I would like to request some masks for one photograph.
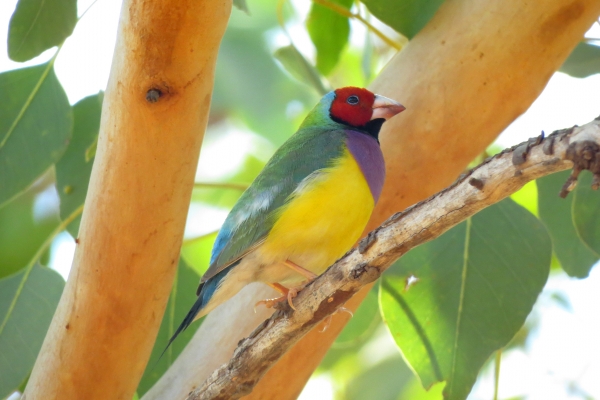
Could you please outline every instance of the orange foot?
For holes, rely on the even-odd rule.
[[[317,275],[308,270],[289,260],[284,261],[284,265],[293,270],[297,272],[307,278],[307,280],[308,280],[304,286],[309,283],[313,281],[317,276]]]
[[[292,300],[297,296],[298,292],[315,279],[317,275],[306,269],[287,259],[283,264],[308,279],[299,286],[294,288],[287,288],[278,283],[269,283],[267,284],[282,294],[279,298],[267,299],[257,302],[254,307],[256,310],[256,307],[263,304],[268,308],[273,308],[276,304],[286,300],[292,309],[296,310]]]
[[[265,307],[270,308],[274,307],[276,304],[286,300],[292,309],[296,310],[292,300],[297,296],[299,289],[300,291],[303,287],[296,288],[287,288],[278,283],[268,283],[269,287],[270,286],[282,294],[283,295],[277,298],[261,300],[254,305],[255,310],[259,305],[265,305]]]

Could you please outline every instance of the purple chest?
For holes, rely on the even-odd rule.
[[[376,204],[381,194],[385,178],[385,164],[379,144],[375,138],[362,133],[350,130],[346,130],[347,137],[346,142],[347,147],[357,162],[368,184]]]

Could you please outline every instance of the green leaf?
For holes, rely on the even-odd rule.
[[[585,244],[595,253],[596,257],[600,257],[600,192],[591,188],[592,178],[592,174],[588,171],[583,171],[579,177],[577,186],[573,194],[573,201],[572,210],[573,222],[578,235]]]
[[[61,157],[68,145],[72,128],[72,111],[65,93],[54,73],[51,63],[38,66],[21,69],[0,74],[0,92],[3,96],[0,111],[0,206],[24,190],[55,162]]]
[[[329,91],[325,87],[318,72],[304,57],[292,44],[284,47],[280,48],[275,51],[274,56],[291,75],[298,80],[312,87],[321,95],[323,95]]]
[[[578,44],[561,67],[558,70],[577,78],[583,78],[600,72],[600,46],[597,46],[583,42]]]
[[[446,381],[444,393],[446,399],[465,399],[476,379],[479,370],[494,351],[506,345],[524,323],[548,277],[551,252],[550,238],[540,221],[509,198],[484,210],[450,230],[438,238],[411,251],[398,261],[384,277],[381,284],[380,305],[385,320],[396,342],[426,389],[437,382]],[[418,281],[407,286],[410,276],[416,277]]]
[[[322,5],[313,2],[306,21],[307,30],[312,41],[316,49],[316,68],[324,75],[328,75],[338,63],[341,53],[348,42],[350,31],[350,27],[349,18],[334,11]],[[326,0],[345,9],[349,10],[352,5],[352,0]]]
[[[414,379],[407,384],[397,400],[443,400],[443,391],[445,384],[443,383],[438,383],[434,385],[427,390],[424,389],[418,379]]]
[[[364,400],[368,399],[387,400],[396,400],[401,391],[414,376],[401,357],[393,357],[382,362],[365,371],[351,380],[348,384],[344,398],[347,400]]]
[[[63,278],[56,272],[37,264],[31,268],[0,280],[0,356],[0,398],[4,398],[14,391],[26,379],[32,368],[42,344],[64,287]]]
[[[19,0],[10,21],[8,36],[8,55],[12,60],[22,62],[33,58],[49,48],[60,45],[72,32],[77,22],[77,0]]]
[[[370,336],[374,331],[374,329],[380,322],[378,310],[378,287],[373,287],[370,291],[365,299],[354,313],[353,317],[350,319],[334,343],[333,347],[341,347],[353,346],[362,342]]]
[[[202,275],[208,268],[210,261],[211,253],[214,242],[216,240],[217,232],[215,232],[184,242],[181,252],[181,256],[188,264],[192,268],[199,274]]]
[[[526,184],[519,190],[511,195],[510,198],[517,203],[536,216],[540,215],[539,214],[538,207],[538,190],[535,181],[531,181]]]
[[[59,223],[58,210],[48,210],[42,213],[36,212],[39,208],[40,200],[47,197],[48,192],[53,185],[53,174],[45,173],[36,184],[31,186],[23,193],[0,208],[0,278],[14,274],[25,267]]]
[[[278,26],[276,10],[272,2],[253,2],[253,17],[249,18],[241,13],[232,13],[227,29],[220,47],[215,76],[215,86],[211,103],[211,123],[225,118],[243,128],[248,129],[262,136],[277,146],[281,145],[297,128],[306,111],[312,108],[318,99],[313,90],[289,76],[272,56],[272,52],[265,44],[265,40]]]
[[[570,276],[582,278],[587,277],[592,266],[597,262],[599,257],[581,241],[575,228],[572,216],[572,209],[574,209],[574,199],[576,195],[571,195],[564,199],[559,197],[559,192],[569,176],[571,171],[564,171],[541,178],[537,180],[539,209],[539,216],[547,228],[551,237],[554,252],[565,272]],[[580,181],[578,188],[583,185]]]
[[[137,392],[141,396],[151,388],[170,366],[185,347],[192,337],[200,325],[195,323],[179,335],[176,339],[166,351],[160,360],[159,359],[169,340],[196,300],[197,296],[195,294],[201,277],[181,258],[179,262],[176,278],[158,334],[153,351],[152,352],[145,372],[138,387]]]
[[[72,138],[64,155],[56,165],[56,181],[57,189],[60,199],[60,218],[65,219],[83,204],[86,196],[93,163],[93,156],[88,157],[89,149],[93,147],[97,140],[99,130],[102,101],[103,95],[101,93],[83,99],[73,106],[74,121]],[[74,222],[69,225],[68,229],[73,237],[77,237],[80,220],[79,216]]]
[[[368,8],[371,13],[383,22],[410,39],[414,37],[427,23],[433,16],[439,7],[443,2],[443,0],[363,0],[363,2]]]
[[[426,391],[421,384],[418,379],[413,379],[406,385],[400,394],[398,400],[444,400],[444,395],[442,394],[444,390],[444,383],[437,383],[431,387]]]
[[[233,0],[233,5],[240,10],[244,12],[248,15],[250,15],[250,12],[246,2],[246,0]]]

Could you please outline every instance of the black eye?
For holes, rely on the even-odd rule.
[[[359,103],[359,99],[358,96],[354,95],[352,95],[347,98],[347,103],[351,105],[355,105]]]

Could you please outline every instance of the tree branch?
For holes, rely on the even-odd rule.
[[[486,160],[482,164],[460,177],[453,185],[400,213],[395,214],[361,241],[358,247],[349,252],[299,294],[294,303],[298,311],[292,311],[287,302],[247,338],[240,342],[231,360],[213,373],[200,388],[190,394],[187,400],[236,399],[249,393],[269,368],[305,334],[319,322],[337,311],[350,297],[364,286],[374,281],[397,259],[411,249],[439,236],[457,224],[481,210],[509,196],[530,181],[546,175],[573,167],[573,172],[561,194],[574,188],[577,176],[582,169],[590,169],[594,174],[594,187],[600,180],[600,116],[584,126],[557,131],[548,137],[541,136],[520,144]]]
[[[122,6],[119,28],[108,86],[104,97],[98,142],[71,272],[22,398],[35,399],[132,399],[150,356],[168,299],[177,265],[201,145],[208,118],[218,49],[230,15],[231,1],[160,0],[154,1],[124,0]]]

